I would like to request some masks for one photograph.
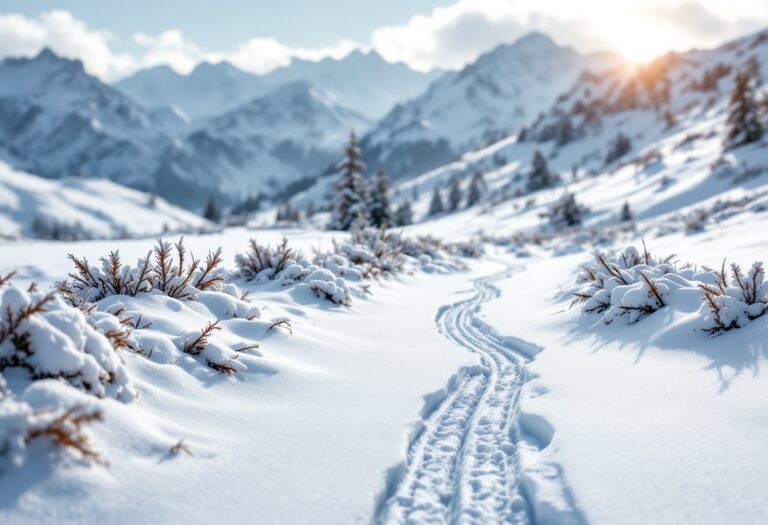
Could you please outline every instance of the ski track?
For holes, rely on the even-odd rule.
[[[374,521],[381,524],[420,523],[456,523],[465,524],[498,523],[529,524],[533,522],[531,509],[520,486],[520,465],[517,446],[519,432],[517,423],[520,388],[524,381],[522,365],[531,358],[485,329],[475,320],[482,304],[499,297],[500,292],[492,283],[510,276],[514,268],[510,266],[503,271],[474,280],[476,293],[473,297],[442,308],[436,318],[437,327],[450,341],[481,356],[482,366],[474,369],[459,380],[443,401],[424,421],[424,428],[409,448],[407,465],[399,484],[389,494]]]

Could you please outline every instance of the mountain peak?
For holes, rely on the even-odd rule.
[[[60,57],[53,52],[49,47],[44,47],[33,60],[45,61],[49,61],[60,60]]]
[[[191,73],[191,75],[223,74],[243,74],[244,72],[229,62],[228,61],[212,62],[203,61],[196,66]]]
[[[519,38],[512,46],[515,50],[525,52],[545,52],[560,47],[547,35],[538,31],[534,31]]]

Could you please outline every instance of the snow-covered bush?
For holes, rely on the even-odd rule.
[[[4,313],[0,321],[0,374],[9,369],[19,370],[30,380],[57,379],[86,392],[99,397],[111,397],[130,402],[137,394],[112,340],[98,328],[114,334],[120,331],[119,321],[113,317],[113,322],[110,326],[105,318],[93,326],[82,311],[67,304],[59,296],[33,291],[27,291],[14,286],[6,286],[0,296],[0,308]]]
[[[139,259],[135,267],[123,265],[118,251],[111,252],[107,257],[101,258],[101,267],[91,266],[85,258],[80,259],[70,254],[69,257],[75,265],[75,272],[69,274],[69,278],[57,284],[58,290],[69,303],[78,307],[115,295],[135,296],[156,290],[176,299],[185,300],[194,300],[200,291],[219,289],[223,282],[221,249],[209,253],[204,263],[186,251],[182,238],[174,244],[158,239],[155,247],[143,258]]]
[[[715,284],[699,284],[705,294],[698,312],[704,323],[704,330],[712,334],[717,334],[737,328],[743,327],[750,322],[764,315],[768,310],[768,286],[765,282],[765,270],[762,262],[755,262],[745,275],[737,264],[731,264],[730,273],[726,273],[725,262],[719,272],[714,272]]]
[[[610,323],[621,317],[626,317],[631,324],[660,309],[667,306],[666,297],[672,289],[687,285],[684,279],[693,277],[693,270],[678,270],[672,262],[672,258],[659,259],[653,256],[644,248],[642,253],[632,246],[623,251],[612,255],[597,252],[593,263],[584,266],[582,280],[586,283],[584,287],[574,294],[574,301],[582,304],[582,310],[587,313],[601,313],[605,322]]]
[[[247,252],[236,255],[237,275],[248,281],[259,282],[276,281],[286,285],[309,288],[316,296],[326,299],[337,305],[349,305],[351,301],[351,291],[345,279],[363,280],[362,272],[355,267],[346,256],[336,253],[325,252],[317,253],[312,261],[305,259],[299,251],[290,247],[286,239],[276,246],[262,245],[252,238]]]
[[[235,262],[238,269],[238,275],[249,281],[283,280],[290,281],[298,281],[306,275],[306,263],[303,259],[301,252],[288,246],[288,241],[284,238],[281,243],[273,247],[269,245],[261,245],[254,239],[250,239],[248,251],[236,255]]]
[[[363,227],[353,229],[349,240],[341,243],[334,243],[334,251],[348,260],[362,271],[362,277],[367,279],[389,274],[399,273],[403,271],[405,261],[402,255],[404,250],[404,242],[401,234],[391,231],[386,228]]]
[[[100,456],[91,446],[88,436],[83,432],[83,426],[101,421],[101,412],[78,405],[67,409],[49,407],[45,409],[35,409],[29,404],[8,395],[0,398],[0,456],[7,458],[19,467],[24,461],[28,444],[37,439],[48,439],[56,446],[77,451],[83,458],[93,461],[100,461]]]

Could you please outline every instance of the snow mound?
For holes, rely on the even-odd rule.
[[[720,271],[708,270],[698,271],[693,266],[678,267],[670,257],[662,259],[652,256],[643,245],[642,253],[633,246],[614,254],[596,253],[593,262],[583,266],[582,285],[574,294],[574,304],[581,304],[582,311],[588,314],[600,314],[605,324],[610,324],[619,319],[626,319],[631,325],[663,308],[688,319],[682,319],[680,324],[715,336],[744,326],[768,313],[768,285],[765,281],[765,270],[762,262],[755,262],[745,274],[738,264],[731,264],[728,272],[724,261]],[[674,325],[674,315],[670,323]],[[696,303],[698,308],[691,308]]]
[[[0,320],[0,459],[7,459],[18,466],[25,462],[28,443],[39,438],[46,438],[58,447],[76,449],[85,459],[98,460],[99,456],[91,447],[81,426],[101,420],[100,410],[88,407],[95,404],[88,397],[109,397],[128,403],[138,396],[119,352],[123,348],[121,323],[112,315],[104,315],[94,318],[68,304],[60,297],[31,289],[25,290],[9,284],[9,277],[0,278],[0,308],[5,313]],[[13,379],[9,386],[6,376]]]

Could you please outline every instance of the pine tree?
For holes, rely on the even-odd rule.
[[[413,215],[410,201],[405,200],[398,206],[396,210],[394,219],[397,226],[405,226],[409,225],[413,223]]]
[[[462,199],[462,193],[458,176],[453,176],[450,182],[450,186],[448,198],[448,211],[453,212],[459,209]]]
[[[621,209],[619,220],[622,222],[630,222],[634,219],[628,201],[625,201]]]
[[[558,229],[572,227],[580,225],[583,220],[583,215],[587,213],[588,209],[577,202],[574,194],[567,192],[560,199],[552,205],[544,216],[548,219],[551,225]]]
[[[742,71],[736,75],[733,89],[731,93],[728,115],[726,122],[726,129],[724,145],[728,149],[755,142],[761,139],[764,131],[760,122],[759,112],[754,91],[754,82],[748,71]]]
[[[310,201],[307,205],[306,207],[305,214],[307,218],[311,218],[317,212],[316,207],[314,201]]]
[[[559,178],[557,174],[551,172],[543,155],[540,151],[536,151],[532,163],[532,168],[528,175],[528,178],[526,186],[529,192],[535,191],[552,186],[558,182]]]
[[[445,209],[441,195],[437,186],[435,186],[433,192],[428,213],[429,216],[433,216],[438,215],[444,213]]]
[[[467,203],[467,207],[473,206],[480,202],[482,196],[482,192],[485,186],[485,183],[481,172],[477,171],[473,176],[471,180],[468,192]]]
[[[370,191],[369,216],[371,225],[379,228],[393,225],[393,215],[390,198],[390,181],[383,167],[380,167],[375,176],[373,177]]]
[[[632,150],[632,145],[631,140],[627,136],[620,132],[619,132],[611,142],[606,157],[605,164],[611,164],[623,157]]]
[[[203,217],[208,220],[215,223],[219,223],[221,221],[222,217],[221,211],[216,200],[213,196],[210,196],[204,208]]]
[[[365,181],[362,175],[364,165],[360,160],[362,155],[357,143],[357,139],[353,131],[345,152],[347,157],[339,164],[340,173],[338,181],[335,187],[335,193],[333,197],[331,217],[328,229],[348,231],[360,221],[366,219],[367,212],[366,205],[367,198],[366,194]]]

